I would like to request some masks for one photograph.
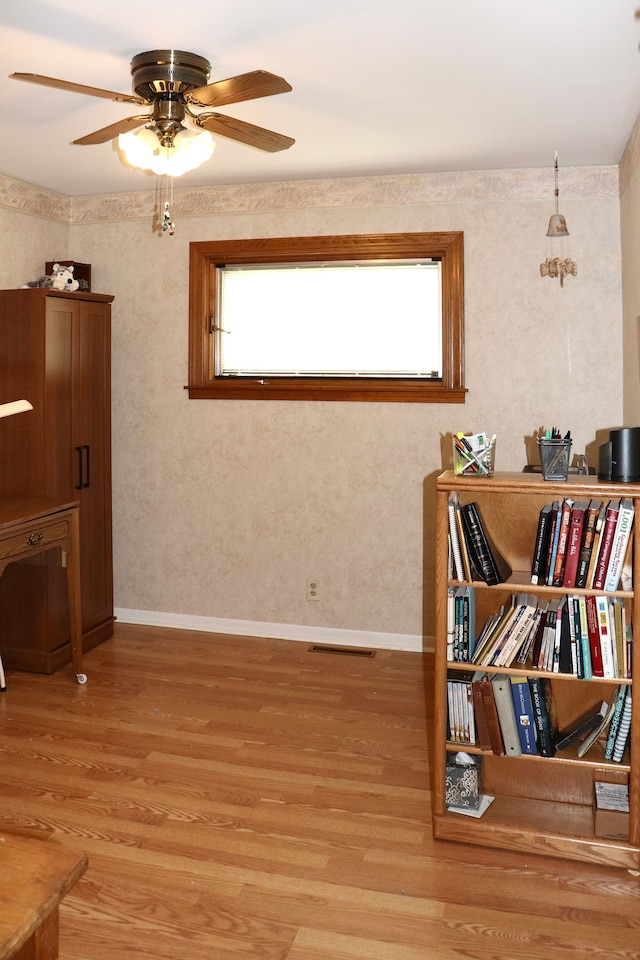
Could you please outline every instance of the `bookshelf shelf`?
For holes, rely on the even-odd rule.
[[[632,680],[626,676],[579,678],[570,673],[535,669],[530,662],[507,667],[481,665],[450,659],[447,648],[449,616],[448,599],[449,587],[472,587],[474,595],[476,636],[489,613],[522,592],[544,603],[570,594],[587,598],[603,594],[603,590],[531,584],[531,565],[540,512],[545,504],[555,500],[632,500],[637,512],[621,590],[607,592],[607,597],[618,598],[632,627],[640,621],[640,595],[633,588],[640,574],[640,485],[603,483],[592,476],[571,476],[567,482],[544,481],[538,474],[496,473],[490,478],[461,477],[448,470],[436,482],[436,589],[434,727],[433,833],[439,839],[521,851],[636,870],[640,869],[640,709],[632,712],[629,744],[620,762],[605,759],[603,738],[598,741],[580,758],[576,743],[550,757],[501,755],[489,749],[448,740],[448,681],[477,670],[492,676],[543,678],[552,690],[559,729],[566,729],[578,716],[611,700],[617,688],[632,689]],[[449,500],[455,494],[461,505],[476,503],[490,542],[512,571],[503,582],[491,586],[481,580],[452,580],[449,553]],[[448,811],[445,800],[446,760],[461,750],[480,762],[480,791],[496,798],[480,818]],[[629,789],[628,836],[599,836],[594,811],[595,782],[622,784]],[[640,675],[639,655],[632,644],[630,675]]]

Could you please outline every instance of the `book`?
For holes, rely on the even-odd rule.
[[[619,729],[627,693],[628,686],[622,683],[618,689],[613,716],[611,719],[606,742],[604,756],[605,760],[612,760],[617,736]]]
[[[527,635],[520,647],[515,658],[515,662],[521,665],[526,665],[531,658],[531,661],[538,657],[544,631],[547,603],[538,599],[536,608]]]
[[[530,631],[534,623],[537,609],[537,596],[519,595],[519,607],[517,615],[512,621],[511,628],[503,639],[497,652],[491,659],[491,665],[506,667],[510,667],[521,647],[527,640]]]
[[[491,547],[481,519],[477,503],[473,502],[461,506],[461,513],[467,541],[467,545],[472,562],[480,578],[490,585],[496,585],[502,582],[504,578],[499,568],[499,562],[497,554]]]
[[[475,592],[473,587],[465,585],[454,588],[454,616],[453,661],[464,662],[469,661],[473,652],[475,641]]]
[[[536,727],[530,689],[527,678],[511,676],[510,681],[515,713],[516,722],[520,743],[521,753],[525,755],[537,755]]]
[[[612,629],[612,645],[614,656],[614,670],[616,676],[624,677],[627,676],[625,662],[625,646],[626,614],[623,600],[619,597],[613,597],[609,599],[609,607],[610,621]]]
[[[542,508],[539,515],[531,569],[531,583],[536,584],[543,583],[546,576],[546,565],[552,526],[552,503],[547,503]]]
[[[568,588],[576,587],[579,558],[582,546],[585,520],[589,505],[588,501],[575,501],[571,510],[566,555],[563,574],[562,585]]]
[[[585,584],[586,588],[592,588],[594,579],[596,563],[599,555],[603,529],[606,512],[606,505],[602,504],[599,511],[596,520],[593,542]]]
[[[578,564],[578,569],[576,574],[575,587],[582,588],[586,587],[587,581],[587,576],[594,540],[597,519],[602,505],[601,501],[592,499],[589,503],[584,522],[583,537]]]
[[[473,708],[471,685],[470,678],[459,675],[447,680],[447,693],[449,738],[452,743],[475,745],[475,719]]]
[[[456,526],[458,533],[458,543],[460,550],[463,567],[464,579],[470,583],[473,579],[473,572],[467,546],[466,537],[462,521],[459,499],[456,494],[454,501],[454,506]]]
[[[545,575],[545,585],[552,586],[553,574],[558,546],[558,542],[560,531],[560,523],[561,519],[562,505],[560,501],[557,500],[552,502],[552,511],[551,509],[552,520],[551,533]]]
[[[562,503],[560,514],[558,540],[552,576],[552,586],[560,586],[563,584],[563,577],[567,551],[572,510],[574,503],[573,498],[565,498]]]
[[[614,713],[619,691],[616,689],[610,699],[607,710],[602,720],[582,741],[579,746],[577,751],[578,757],[583,757],[593,745],[605,732],[609,726]]]
[[[571,667],[573,675],[577,677],[581,677],[582,661],[579,631],[579,611],[576,597],[569,595],[567,597],[567,603],[569,623],[570,648],[571,656]]]
[[[538,754],[545,757],[553,757],[555,753],[555,740],[557,733],[557,727],[555,719],[555,709],[552,702],[552,696],[551,685],[548,678],[536,677],[529,677],[528,681],[530,690],[534,719],[537,735]]]
[[[453,569],[457,580],[461,581],[465,580],[465,575],[460,547],[457,522],[456,521],[456,496],[453,494],[448,497],[448,523],[451,551],[453,562]]]
[[[541,669],[541,662],[543,655],[544,640],[549,606],[548,602],[539,600],[538,610],[539,615],[530,649],[526,651],[526,657],[524,656],[525,652],[523,649],[518,655],[516,662],[526,664],[529,658],[529,653],[531,658],[531,664],[533,668]]]
[[[510,605],[506,609],[505,614],[493,635],[491,644],[486,648],[481,661],[484,665],[494,665],[502,650],[524,615],[526,604],[522,601],[522,594],[516,594],[511,597]]]
[[[621,762],[625,750],[630,736],[632,705],[632,689],[629,685],[626,691],[620,724],[615,741],[612,758],[616,762]]]
[[[592,662],[589,638],[588,622],[586,604],[586,597],[582,594],[575,598],[578,606],[578,617],[582,667],[581,673],[577,675],[582,679],[590,680],[593,676]]]
[[[619,512],[620,504],[620,500],[610,500],[607,507],[602,531],[601,542],[594,575],[593,588],[596,590],[604,590],[609,561],[611,554],[613,543]]]
[[[471,682],[476,734],[476,745],[483,750],[492,750],[492,744],[482,691],[482,680],[484,675],[481,671],[477,671],[472,676]]]
[[[555,643],[557,616],[560,601],[557,597],[548,602],[543,637],[540,652],[537,664],[533,664],[539,669],[551,672],[554,667]]]
[[[562,598],[559,609],[560,621],[559,645],[558,652],[558,672],[565,674],[574,674],[574,663],[572,653],[572,642],[569,607],[569,600],[566,596]]]
[[[479,681],[491,746],[493,753],[500,756],[505,755],[505,750],[501,727],[498,715],[493,687],[491,678],[485,674]]]
[[[617,590],[620,582],[624,562],[634,521],[634,502],[628,498],[621,498],[620,506],[608,565],[604,585],[605,591],[612,592]]]
[[[455,656],[456,628],[455,603],[456,588],[450,584],[447,589],[447,661],[453,661]]]
[[[585,604],[587,616],[587,625],[589,646],[591,658],[592,671],[593,677],[604,677],[600,640],[597,608],[595,596],[591,595],[585,597]]]
[[[607,712],[608,706],[607,701],[601,701],[600,705],[591,708],[579,717],[571,724],[566,728],[559,732],[556,744],[556,750],[563,750],[572,743],[587,736],[594,729],[600,725]]]
[[[491,681],[506,755],[514,757],[522,754],[510,682],[508,676],[496,674]]]
[[[475,663],[482,663],[485,652],[491,648],[494,639],[506,614],[506,610],[503,604],[499,609],[489,614],[476,640],[472,660]]]
[[[608,598],[602,595],[597,595],[595,599],[598,622],[598,626],[603,672],[605,678],[615,678],[614,657],[613,650]]]

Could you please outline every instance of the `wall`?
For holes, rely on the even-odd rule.
[[[69,257],[93,264],[94,291],[115,293],[113,317],[115,597],[121,617],[302,639],[418,648],[432,629],[433,482],[448,456],[450,431],[483,429],[497,434],[497,469],[520,470],[527,460],[527,440],[541,424],[571,429],[578,453],[601,431],[620,424],[622,417],[620,235],[617,168],[577,168],[561,172],[561,206],[572,232],[571,251],[580,272],[563,286],[539,276],[548,219],[553,210],[553,170],[395,177],[176,190],[174,237],[152,232],[153,193],[80,198],[71,201]],[[188,245],[193,240],[268,236],[463,229],[465,237],[467,403],[460,405],[207,401],[188,401],[184,389],[187,375]],[[310,576],[319,581],[319,601],[306,601],[304,585]]]
[[[623,322],[623,344],[624,426],[640,426],[640,226],[639,222],[640,204],[640,117],[632,133],[620,164],[620,209],[622,246]]]

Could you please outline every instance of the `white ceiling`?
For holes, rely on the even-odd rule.
[[[241,182],[551,166],[557,149],[561,166],[618,164],[640,108],[640,21],[634,17],[640,0],[339,0],[217,0],[193,0],[184,4],[171,0],[2,0],[0,7],[0,173],[71,195],[154,189],[154,176],[125,168],[113,144],[72,146],[74,139],[138,112],[141,108],[8,79],[10,72],[31,72],[125,93],[131,92],[130,60],[137,52],[171,47],[203,55],[212,63],[211,82],[259,68],[287,78],[293,92],[224,107],[219,111],[296,138],[292,148],[272,155],[219,137],[212,161],[183,177],[183,185],[202,186]]]

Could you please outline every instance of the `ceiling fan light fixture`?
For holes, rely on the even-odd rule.
[[[163,138],[169,142],[164,146],[154,128],[146,127],[139,131],[119,134],[118,143],[129,165],[145,170],[149,170],[158,175],[179,176],[190,170],[195,169],[210,159],[215,149],[215,142],[206,130],[196,134],[182,127],[168,139],[164,133]]]

